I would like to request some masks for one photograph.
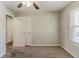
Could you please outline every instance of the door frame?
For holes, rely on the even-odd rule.
[[[5,15],[6,19],[6,44],[7,42],[7,16],[12,18],[13,21],[13,17],[10,15],[7,14]],[[7,44],[6,47],[7,49]]]

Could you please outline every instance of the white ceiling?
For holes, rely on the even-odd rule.
[[[18,13],[21,12],[28,12],[41,11],[59,11],[71,2],[72,1],[40,1],[36,2],[35,0],[36,4],[41,8],[38,10],[36,10],[33,6],[29,7],[26,7],[24,4],[22,8],[17,8],[17,5],[21,2],[19,1],[20,2],[16,1],[6,1],[4,2],[3,2],[8,8]]]

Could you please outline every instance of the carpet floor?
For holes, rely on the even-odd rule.
[[[14,47],[10,49],[8,49],[6,53],[3,57],[4,58],[73,58],[71,55],[62,48],[58,46],[53,46],[55,47],[50,46],[46,47],[48,46],[42,46],[44,47],[38,46],[34,46],[32,47]]]

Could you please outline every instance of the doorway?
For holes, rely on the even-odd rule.
[[[12,17],[8,15],[6,15],[6,49],[7,51],[12,48],[13,44],[13,27],[12,29],[13,25],[13,17]]]

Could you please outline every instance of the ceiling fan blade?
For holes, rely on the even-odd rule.
[[[34,7],[36,7],[34,8],[38,10],[39,8],[37,5],[37,3],[36,5],[34,1],[33,4]]]
[[[17,7],[17,8],[21,8],[23,5],[21,1],[18,6]]]

